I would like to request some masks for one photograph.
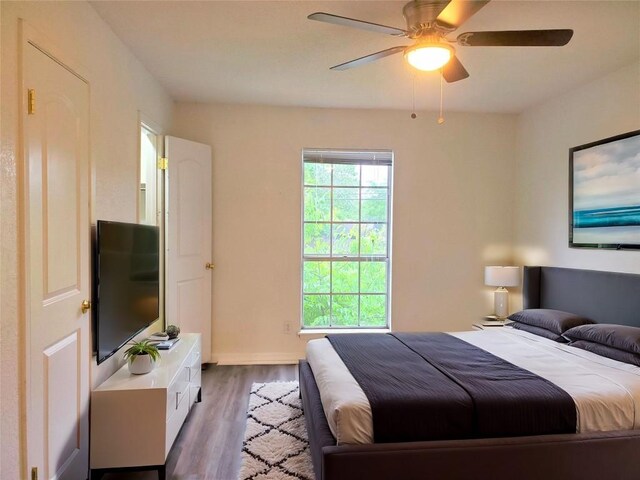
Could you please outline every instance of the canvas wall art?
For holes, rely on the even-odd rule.
[[[570,210],[569,243],[570,247],[587,248],[640,249],[640,130],[638,130],[570,149]]]

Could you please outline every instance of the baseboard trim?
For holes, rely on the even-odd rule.
[[[213,361],[219,365],[268,365],[291,364],[297,364],[300,357],[292,354],[274,353],[256,353],[238,354],[230,353],[228,354],[219,354],[213,355]]]

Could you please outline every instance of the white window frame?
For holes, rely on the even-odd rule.
[[[392,256],[392,222],[394,153],[390,150],[367,150],[303,148],[301,158],[301,220],[300,311],[300,325],[301,331],[311,332],[319,330],[370,330],[391,329],[391,284]],[[332,324],[330,315],[330,325],[318,326],[304,326],[304,295],[327,295],[327,293],[304,293],[304,269],[305,261],[325,261],[329,263],[330,272],[329,299],[329,311],[332,312],[333,293],[332,288],[333,273],[332,268],[332,262],[347,261],[351,262],[378,261],[386,263],[386,293],[361,293],[361,276],[358,274],[358,292],[340,292],[339,295],[386,295],[386,324],[377,326],[337,326]],[[358,221],[333,221],[333,192],[335,188],[374,189],[387,189],[387,222],[363,222],[360,213]],[[333,185],[333,168],[331,172],[331,181],[329,185],[306,185],[304,181],[304,163],[346,164],[355,165],[381,165],[388,166],[387,186],[363,186],[361,174],[358,186],[351,186]],[[361,227],[358,248],[359,252],[356,256],[350,255],[333,256],[333,226],[342,224],[375,225],[386,224],[386,255],[360,255],[361,241]],[[329,221],[305,221],[305,187],[314,187],[331,188],[331,215]],[[305,245],[304,230],[307,223],[330,225],[330,252],[328,256],[316,255],[305,255],[304,249]],[[358,301],[358,323],[360,323],[360,301]],[[358,207],[361,211],[362,205],[361,200]]]

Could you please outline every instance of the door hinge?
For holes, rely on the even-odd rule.
[[[165,157],[161,157],[158,161],[158,169],[162,170],[166,170],[168,166],[168,159]]]
[[[38,480],[38,468],[36,467],[32,467],[31,472],[31,480]]]
[[[29,89],[28,92],[28,114],[31,115],[35,114],[35,89]]]

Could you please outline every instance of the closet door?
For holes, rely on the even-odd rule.
[[[85,81],[32,43],[26,43],[23,49],[23,87],[28,101],[24,104],[25,179],[24,183],[25,293],[27,468],[24,478],[52,479],[86,479],[88,470],[88,428],[90,347],[89,343],[90,315],[88,311],[90,295],[89,159],[89,87]]]
[[[166,323],[178,325],[182,332],[202,333],[202,363],[208,363],[211,358],[211,341],[212,261],[212,201],[211,146],[169,136],[165,138],[165,155],[168,160],[167,164],[165,184],[166,244]]]

